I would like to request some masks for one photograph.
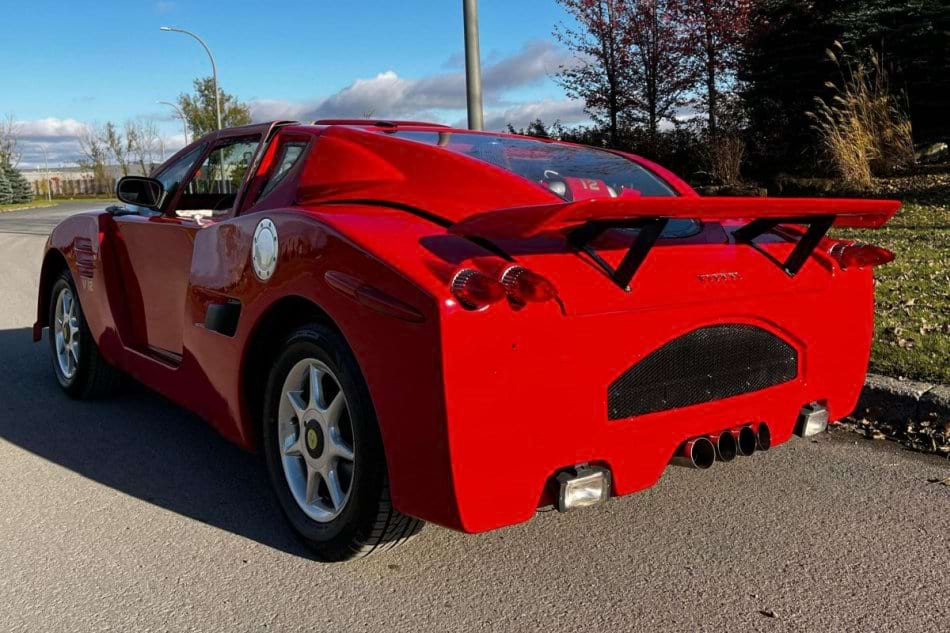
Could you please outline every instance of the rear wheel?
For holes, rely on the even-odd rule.
[[[49,338],[53,368],[59,384],[69,396],[78,399],[93,399],[107,396],[116,392],[121,385],[122,374],[103,359],[88,327],[69,271],[63,271],[52,287],[50,299],[49,328]]]
[[[300,328],[287,339],[271,370],[265,394],[263,441],[268,474],[283,511],[296,531],[322,560],[338,561],[356,558],[394,547],[409,539],[421,529],[422,522],[402,514],[392,507],[382,442],[368,391],[350,350],[340,335],[326,326],[315,324]]]

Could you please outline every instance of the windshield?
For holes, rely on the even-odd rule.
[[[490,163],[541,185],[567,201],[575,201],[604,197],[659,197],[676,195],[672,187],[655,175],[631,160],[606,151],[523,138],[454,132],[399,131],[392,134],[396,137],[437,146]]]

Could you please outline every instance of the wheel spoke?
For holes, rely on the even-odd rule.
[[[343,413],[346,409],[346,401],[341,390],[337,394],[326,410],[322,411],[326,424],[332,428],[337,426]]]
[[[354,461],[354,453],[353,449],[344,439],[340,434],[338,429],[334,428],[330,431],[329,436],[330,448],[333,454],[342,459],[350,462]]]
[[[316,410],[322,409],[321,405],[323,401],[322,387],[321,383],[324,372],[315,366],[310,366],[308,373],[309,387],[309,408]]]
[[[305,502],[308,504],[315,504],[319,499],[319,484],[322,478],[320,474],[306,465],[306,483]]]
[[[302,456],[302,451],[300,439],[301,435],[298,431],[297,437],[289,436],[287,437],[282,448],[285,456]]]
[[[73,366],[78,365],[79,359],[79,346],[77,341],[72,341],[69,347],[69,353],[72,358]]]
[[[329,467],[325,473],[324,476],[330,495],[334,510],[341,508],[345,500],[345,495],[337,473],[336,467]]]
[[[307,407],[307,403],[304,401],[302,392],[287,392],[287,397],[297,419],[298,424],[303,420]]]

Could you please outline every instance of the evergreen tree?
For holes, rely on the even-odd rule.
[[[906,0],[898,3],[893,0],[757,0],[753,5],[751,30],[740,66],[739,77],[745,87],[743,94],[753,133],[749,163],[766,174],[796,166],[813,169],[815,137],[806,113],[814,108],[814,98],[833,99],[834,95],[826,83],[840,81],[840,71],[825,53],[840,42],[848,52],[857,55],[870,48],[876,51],[890,77],[893,90],[907,95],[916,141],[922,142],[950,135],[950,119],[946,115],[947,96],[950,92],[950,2],[946,0]]]
[[[841,40],[848,49],[857,51],[869,47],[875,49],[885,66],[895,87],[905,92],[909,103],[915,136],[922,141],[944,137],[950,133],[950,122],[946,116],[947,100],[950,93],[950,3],[946,0],[906,0],[902,2],[891,0],[852,0],[833,15],[833,21],[841,33]]]
[[[33,192],[32,187],[29,182],[18,170],[7,163],[0,168],[3,172],[10,189],[11,202],[16,203],[32,202],[33,198]]]
[[[9,182],[6,177],[4,169],[0,169],[0,204],[9,204],[13,202],[13,198],[12,189]]]
[[[806,113],[813,109],[815,97],[828,97],[829,91],[825,84],[836,79],[836,68],[828,60],[826,53],[840,36],[840,32],[832,23],[832,16],[847,0],[760,0],[753,8],[751,34],[740,66],[739,77],[745,87],[743,93],[752,133],[749,162],[765,175],[815,164],[816,157],[812,149],[816,140]]]

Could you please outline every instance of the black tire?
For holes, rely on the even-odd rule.
[[[68,270],[64,270],[53,284],[50,296],[48,318],[51,359],[55,376],[63,390],[72,398],[80,400],[98,399],[113,395],[121,389],[124,377],[122,373],[103,359],[86,322],[74,283]],[[54,328],[58,296],[65,289],[70,292],[76,305],[75,313],[78,324],[79,348],[79,357],[73,374],[69,377],[64,373],[57,358],[57,352]]]
[[[334,562],[350,560],[389,550],[405,542],[420,531],[425,522],[402,514],[392,506],[384,450],[374,410],[368,390],[352,352],[341,335],[323,324],[312,324],[297,329],[285,340],[270,370],[264,400],[262,444],[268,476],[283,511],[293,528],[320,560]],[[334,373],[346,398],[352,430],[355,461],[348,499],[337,517],[324,523],[311,519],[299,506],[291,491],[283,469],[278,432],[278,415],[283,386],[292,369],[304,360],[317,360]]]

